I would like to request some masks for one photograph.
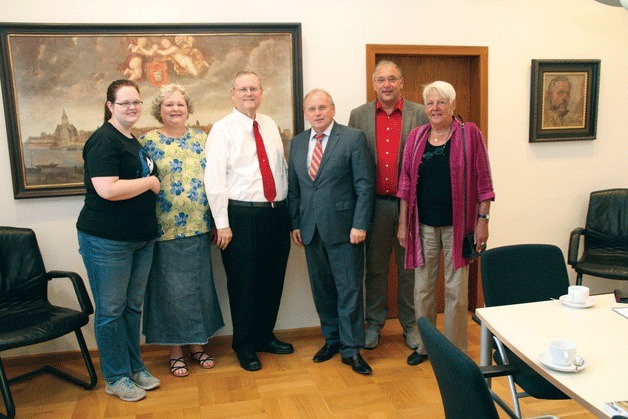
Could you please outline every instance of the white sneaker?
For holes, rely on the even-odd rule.
[[[128,377],[124,377],[112,384],[107,383],[105,390],[106,394],[110,395],[114,395],[118,396],[121,400],[126,401],[132,402],[142,400],[146,395],[146,391],[139,387],[132,381]]]
[[[131,378],[134,383],[139,387],[144,390],[151,390],[159,387],[161,383],[160,380],[150,374],[146,369],[136,374],[132,374]]]

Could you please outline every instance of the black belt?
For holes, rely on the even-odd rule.
[[[395,202],[398,198],[396,196],[392,195],[383,195],[377,194],[374,196],[378,199],[387,200],[395,200]]]
[[[229,199],[229,205],[249,207],[277,208],[284,207],[287,205],[286,200],[272,202],[261,202],[245,201],[233,200]]]

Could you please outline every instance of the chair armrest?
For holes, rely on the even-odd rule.
[[[568,253],[568,264],[572,266],[577,263],[579,250],[580,236],[585,233],[585,228],[575,228],[570,234],[569,246]]]
[[[56,278],[69,278],[71,281],[79,303],[82,312],[88,315],[94,314],[93,306],[83,280],[81,276],[74,272],[66,271],[58,271],[56,270],[47,272],[48,280]]]
[[[489,378],[505,376],[512,375],[519,373],[521,371],[517,368],[513,367],[509,365],[492,365],[490,366],[480,366],[480,369],[484,377],[485,378]]]
[[[477,324],[481,326],[481,321],[477,315],[476,314],[472,314],[472,320]]]

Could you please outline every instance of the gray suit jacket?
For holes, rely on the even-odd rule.
[[[370,228],[374,201],[374,163],[370,155],[363,133],[334,122],[316,178],[313,182],[308,173],[307,153],[311,129],[305,131],[293,138],[291,142],[288,177],[288,204],[290,212],[292,230],[300,229],[302,242],[306,245],[310,243],[317,228],[323,242],[330,244],[348,242],[351,228],[366,230]]]
[[[348,126],[359,129],[365,133],[371,155],[376,164],[377,160],[376,153],[376,100],[360,106],[352,110],[350,116]],[[403,151],[408,134],[413,128],[429,123],[425,113],[424,106],[418,103],[412,102],[403,98],[402,125],[399,151],[398,152],[398,172],[401,166]]]

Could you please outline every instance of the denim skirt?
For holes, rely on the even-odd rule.
[[[210,248],[210,238],[209,233],[195,236],[155,242],[152,266],[146,290],[144,305],[143,333],[146,337],[146,343],[170,345],[205,344],[212,335],[224,325],[213,278]]]

